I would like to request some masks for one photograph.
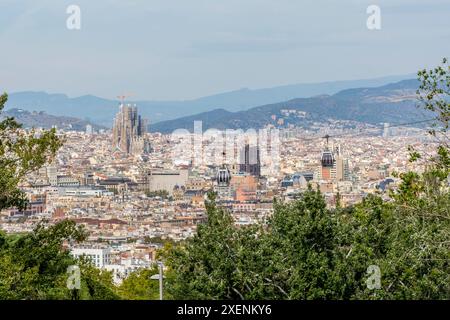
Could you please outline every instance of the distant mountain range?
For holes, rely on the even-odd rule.
[[[307,98],[299,98],[277,103],[260,106],[237,112],[233,112],[223,109],[218,109],[172,120],[157,123],[151,126],[151,131],[169,133],[181,128],[187,129],[192,132],[194,121],[202,121],[203,131],[210,128],[223,129],[239,129],[260,128],[268,124],[273,124],[277,126],[286,126],[290,124],[302,127],[309,127],[316,122],[325,122],[331,119],[336,120],[348,120],[375,124],[384,122],[393,123],[401,123],[422,120],[432,116],[417,106],[416,91],[419,85],[418,80],[404,80],[395,83],[373,88],[356,88],[344,90],[332,95],[323,95]]]
[[[92,125],[94,130],[105,129],[105,127],[83,120],[77,118],[64,116],[58,116],[50,115],[43,111],[37,112],[31,112],[24,110],[14,108],[5,111],[1,113],[0,118],[7,117],[14,117],[16,121],[22,124],[26,128],[35,128],[39,127],[48,129],[54,126],[61,129],[68,129],[78,131],[85,131],[88,124]]]
[[[375,87],[413,77],[410,75],[394,76],[372,79],[288,85],[264,89],[242,89],[192,100],[180,101],[132,101],[137,104],[140,114],[154,123],[209,111],[220,108],[230,112],[238,112],[256,106],[290,100],[296,98],[305,98],[323,94],[331,95],[345,89],[360,87]],[[43,92],[35,92],[28,91],[24,92],[10,93],[6,108],[11,109],[15,108],[30,111],[44,111],[51,115],[73,117],[96,123],[111,128],[114,116],[118,110],[118,101],[98,97],[91,95],[71,98],[64,94],[50,94]]]

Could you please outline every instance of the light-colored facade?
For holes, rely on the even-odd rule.
[[[188,170],[181,170],[179,171],[150,171],[147,176],[147,184],[148,190],[153,192],[155,191],[159,191],[163,190],[167,191],[171,196],[176,185],[181,186],[185,186],[188,181]]]
[[[71,250],[71,254],[76,258],[85,257],[91,261],[97,268],[102,268],[106,265],[109,265],[111,262],[111,250],[108,248],[74,248]]]

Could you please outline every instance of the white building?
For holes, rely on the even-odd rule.
[[[86,126],[86,134],[91,135],[93,134],[93,129],[92,125],[88,124]]]
[[[150,261],[145,261],[141,259],[131,258],[127,259],[122,259],[119,264],[104,265],[104,268],[108,271],[113,271],[113,280],[116,285],[120,285],[124,279],[125,279],[132,273],[140,269],[145,269],[150,267],[151,265]]]
[[[74,248],[71,250],[71,254],[76,258],[85,257],[91,261],[97,268],[102,268],[106,265],[109,265],[111,261],[111,252],[109,248]]]
[[[71,188],[67,188],[61,187],[60,189],[59,187],[59,192],[60,196],[64,196],[85,197],[94,197],[113,196],[114,194],[115,193],[106,190],[106,189],[93,188],[85,187]]]

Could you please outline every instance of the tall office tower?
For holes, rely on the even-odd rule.
[[[327,146],[322,153],[321,158],[321,166],[318,173],[318,179],[322,180],[345,181],[349,180],[349,168],[348,159],[345,158],[341,150],[340,144],[330,150]]]
[[[390,130],[389,127],[390,127],[389,123],[384,123],[383,136],[384,138],[389,137]]]
[[[325,180],[331,180],[336,173],[335,159],[333,154],[331,150],[330,150],[326,147],[321,156],[321,158],[320,179]]]
[[[338,145],[334,147],[334,155],[335,161],[334,165],[335,169],[335,176],[333,177],[332,178],[338,181],[348,181],[349,179],[350,174],[349,169],[349,164],[348,160],[344,155],[341,149],[341,145]]]
[[[349,168],[348,159],[347,159],[342,156],[337,156],[335,159],[335,176],[334,178],[338,181],[348,181],[349,179]]]
[[[144,138],[144,134],[146,130],[145,126],[145,122],[138,113],[136,106],[126,105],[122,104],[120,105],[120,109],[115,118],[113,128],[113,146],[123,152],[129,154],[143,153],[147,144]]]
[[[251,146],[247,144],[241,149],[240,156],[240,172],[249,174],[258,177],[261,175],[260,153],[259,146]]]

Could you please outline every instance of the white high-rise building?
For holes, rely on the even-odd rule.
[[[390,128],[388,127],[390,127],[389,123],[384,123],[383,136],[385,138],[389,137],[390,132]]]
[[[91,135],[93,134],[93,129],[92,125],[88,124],[86,126],[86,134]]]

